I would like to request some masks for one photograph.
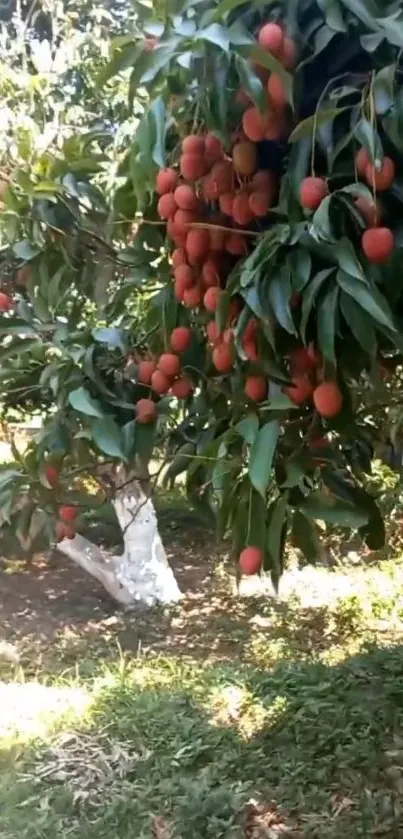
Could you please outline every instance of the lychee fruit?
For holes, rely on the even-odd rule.
[[[183,294],[183,302],[186,307],[192,309],[198,308],[201,304],[203,299],[203,292],[201,288],[197,285],[193,287],[185,290]]]
[[[357,172],[361,177],[365,177],[367,168],[371,161],[368,152],[363,146],[355,155],[355,165]]]
[[[294,40],[287,36],[285,36],[284,39],[282,53],[281,58],[281,62],[285,69],[290,70],[294,69],[296,65],[298,58],[298,50],[297,45]]]
[[[178,399],[185,399],[190,396],[194,389],[193,381],[188,377],[184,376],[175,381],[172,386],[171,391],[174,396]]]
[[[205,141],[204,137],[198,135],[192,134],[184,138],[182,142],[182,150],[183,154],[196,155],[194,156],[202,157],[205,152]]]
[[[234,198],[232,216],[235,222],[240,226],[247,226],[253,219],[254,215],[249,203],[249,196],[245,193],[240,193]]]
[[[305,208],[313,211],[317,209],[328,193],[327,183],[325,179],[318,177],[307,177],[302,182],[300,192],[301,205]]]
[[[152,376],[156,368],[156,363],[154,360],[143,359],[145,360],[140,361],[138,367],[138,381],[143,384],[150,385]]]
[[[183,290],[191,288],[194,284],[194,275],[191,266],[187,265],[179,265],[175,270],[174,274],[176,282],[178,282]]]
[[[311,397],[313,390],[312,384],[307,376],[303,375],[298,375],[293,377],[293,382],[292,386],[286,387],[283,388],[283,392],[288,395],[293,404],[300,406]]]
[[[216,162],[222,158],[223,154],[223,148],[221,142],[217,136],[212,133],[208,133],[205,138],[205,152],[206,158],[211,164]]]
[[[177,205],[180,209],[187,210],[197,210],[199,204],[197,196],[193,188],[189,185],[185,184],[182,184],[175,188],[174,199]]]
[[[55,465],[51,464],[46,464],[44,471],[45,476],[48,483],[52,488],[58,484],[59,478],[59,471]]]
[[[380,168],[378,168],[373,164],[371,162],[367,165],[365,173],[366,179],[371,188],[373,185],[377,191],[384,191],[389,189],[392,185],[395,179],[396,169],[394,161],[389,157],[384,157],[383,162]]]
[[[270,77],[267,83],[267,90],[269,97],[270,104],[277,110],[282,110],[287,104],[287,96],[284,84],[281,76],[275,73],[271,73]]]
[[[270,207],[269,197],[268,197],[267,193],[254,191],[250,194],[249,199],[249,205],[250,209],[254,216],[258,218],[262,218],[266,216]]]
[[[204,264],[202,270],[202,277],[203,285],[207,288],[217,286],[220,284],[220,279],[217,265],[214,259],[210,257]]]
[[[157,365],[157,369],[169,378],[174,378],[178,376],[180,371],[181,362],[178,356],[172,353],[163,353],[158,360]]]
[[[143,398],[138,401],[135,406],[135,410],[136,414],[137,422],[141,424],[149,424],[155,421],[157,414],[157,409],[156,405],[152,400],[147,398]]]
[[[257,152],[255,144],[248,141],[244,141],[236,144],[233,148],[232,156],[234,168],[239,175],[247,177],[252,175],[256,171],[257,165]]]
[[[221,373],[227,373],[232,370],[234,361],[234,350],[232,344],[223,342],[219,344],[214,348],[212,356],[213,363],[217,371]]]
[[[229,216],[232,216],[233,204],[235,196],[235,193],[231,192],[223,193],[219,198],[219,205],[221,212]]]
[[[244,575],[252,576],[258,573],[262,567],[264,556],[263,552],[260,548],[249,546],[242,551],[239,558],[239,564],[241,571]]]
[[[243,256],[247,254],[247,245],[244,237],[240,234],[235,233],[227,237],[226,243],[226,248],[227,252],[233,255],[238,256]]]
[[[159,215],[161,219],[172,219],[177,211],[178,207],[173,193],[166,193],[161,196],[158,202],[157,209]]]
[[[183,154],[180,159],[180,171],[183,177],[192,181],[197,181],[205,174],[205,165],[204,158],[191,154]]]
[[[70,505],[64,505],[59,508],[59,517],[62,521],[66,522],[70,522],[75,521],[78,515],[78,508]]]
[[[188,349],[191,343],[192,339],[192,331],[188,327],[180,326],[173,330],[170,337],[170,341],[171,349],[175,352],[183,353]]]
[[[365,254],[370,261],[376,264],[381,264],[387,261],[393,252],[395,245],[395,240],[393,232],[389,228],[383,227],[374,227],[365,231],[362,237],[362,247]]]
[[[57,541],[59,542],[65,539],[74,539],[75,535],[75,528],[68,524],[62,521],[58,521],[55,528],[56,532]]]
[[[172,256],[172,264],[174,268],[184,265],[186,265],[187,261],[187,256],[184,248],[178,248],[173,251]]]
[[[158,194],[162,195],[170,192],[174,190],[177,184],[178,178],[178,174],[175,169],[171,168],[166,168],[159,171],[156,177],[156,190]]]
[[[313,397],[314,404],[319,414],[325,418],[333,418],[339,414],[343,405],[343,396],[341,390],[336,382],[323,382],[314,390]]]
[[[186,241],[186,251],[188,255],[189,262],[193,265],[202,259],[208,251],[210,246],[210,235],[208,229],[202,228],[194,229],[189,231]]]
[[[157,369],[152,375],[151,382],[151,387],[158,395],[162,395],[168,393],[170,386],[170,379],[162,371]]]
[[[232,164],[226,161],[215,163],[211,170],[210,175],[215,188],[215,194],[217,198],[222,194],[231,191],[232,186],[233,184],[234,172]]]
[[[373,198],[368,198],[364,196],[360,196],[355,201],[355,205],[362,216],[368,227],[376,227],[380,219],[380,208],[378,202],[374,202]]]
[[[253,142],[262,142],[265,138],[266,132],[269,126],[269,118],[268,114],[262,114],[256,106],[252,106],[245,111],[242,121],[242,127],[247,138]]]
[[[3,313],[8,312],[13,306],[13,301],[11,297],[7,294],[4,292],[0,292],[0,312]]]
[[[277,58],[281,58],[283,53],[284,37],[283,31],[278,24],[269,22],[260,29],[258,37],[258,42],[260,46],[268,51]]]
[[[267,380],[262,376],[251,376],[247,378],[245,385],[245,392],[247,396],[251,401],[256,402],[260,402],[264,400],[267,396],[268,387],[267,386]]]
[[[204,307],[208,312],[213,313],[217,310],[222,292],[222,290],[218,287],[209,287],[205,293],[203,299]]]
[[[180,234],[184,234],[186,237],[191,227],[191,225],[197,221],[199,217],[195,212],[188,210],[178,209],[175,214],[173,220],[175,231]]]

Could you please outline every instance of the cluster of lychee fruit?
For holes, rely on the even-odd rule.
[[[158,359],[150,358],[139,361],[137,378],[139,383],[149,386],[156,395],[161,396],[169,393],[179,399],[186,399],[193,391],[194,387],[192,379],[183,372],[180,355],[188,350],[192,341],[192,330],[185,326],[179,326],[172,331],[170,338],[170,351],[162,353]],[[136,419],[141,424],[146,424],[154,422],[157,416],[157,409],[156,404],[151,398],[142,398],[136,404]]]
[[[391,228],[380,225],[381,217],[381,208],[376,198],[371,199],[363,196],[356,198],[355,204],[366,223],[368,229],[363,233],[361,241],[362,250],[370,262],[377,264],[383,264],[390,258],[395,246],[395,238]],[[394,161],[389,157],[385,156],[381,165],[377,167],[371,160],[365,148],[361,148],[357,153],[355,163],[357,173],[375,193],[389,190],[394,181],[396,173]],[[310,211],[316,211],[328,193],[328,185],[325,178],[312,176],[304,179],[300,189],[300,199],[302,207]]]
[[[332,419],[339,414],[343,406],[343,396],[337,381],[321,381],[320,371],[322,360],[320,355],[313,345],[306,347],[297,347],[292,350],[289,356],[292,385],[282,388],[294,405],[301,406],[312,399],[317,412],[325,419]]]
[[[266,109],[262,111],[252,103],[246,90],[241,88],[236,97],[239,104],[247,106],[242,118],[242,126],[245,136],[253,142],[260,142],[264,140],[277,141],[286,133],[286,126],[287,92],[281,75],[274,72],[270,73],[265,67],[255,63],[252,68],[266,87],[267,96]],[[297,47],[294,41],[285,34],[281,26],[276,23],[268,23],[261,28],[258,37],[259,46],[266,50],[280,62],[286,70],[294,69],[297,59]]]

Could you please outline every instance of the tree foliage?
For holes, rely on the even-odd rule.
[[[216,519],[220,535],[232,532],[237,551],[256,546],[275,581],[281,576],[285,541],[291,537],[310,562],[320,555],[317,520],[357,529],[371,550],[382,545],[385,530],[369,480],[374,445],[386,436],[397,439],[401,422],[398,400],[391,410],[403,350],[400,275],[402,259],[401,208],[403,193],[400,182],[403,108],[400,57],[403,40],[403,15],[394,2],[380,5],[374,0],[301,0],[261,4],[206,0],[154,7],[138,4],[137,17],[127,27],[120,12],[112,22],[119,34],[110,42],[99,7],[88,9],[88,26],[73,25],[67,11],[57,36],[36,39],[29,25],[17,47],[3,38],[2,60],[10,69],[1,83],[7,98],[7,132],[2,150],[2,209],[0,217],[2,289],[13,299],[11,308],[0,316],[3,406],[35,403],[47,411],[40,438],[12,471],[1,476],[0,503],[7,519],[19,501],[18,528],[26,534],[30,526],[29,507],[54,522],[56,507],[75,489],[76,473],[96,472],[101,459],[116,465],[149,459],[155,446],[168,446],[171,478],[186,470],[188,495]],[[141,382],[141,363],[171,352],[171,332],[180,325],[191,329],[191,342],[179,356],[185,399],[170,378],[166,389]],[[158,173],[167,167],[195,195],[195,215],[179,230],[158,188]],[[192,295],[180,291],[172,253],[184,247],[192,278]],[[188,136],[201,138],[204,151],[190,176],[183,161]],[[281,25],[281,49],[268,48],[261,31],[268,22]],[[157,403],[156,422],[146,420],[134,406],[146,398]],[[45,466],[51,462],[61,472],[57,490],[50,489]],[[214,175],[214,165],[223,165],[231,181],[225,190]],[[209,259],[217,276],[207,282],[203,266]],[[216,158],[206,151],[206,135],[217,150]],[[257,188],[256,171],[267,175]]]

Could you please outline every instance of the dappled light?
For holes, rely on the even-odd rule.
[[[62,719],[65,725],[70,722],[76,724],[89,708],[91,700],[88,691],[83,687],[78,685],[64,686],[48,685],[29,681],[17,682],[11,683],[0,682],[0,739],[14,738],[19,742],[25,742],[31,738],[46,738],[53,728],[61,724]]]

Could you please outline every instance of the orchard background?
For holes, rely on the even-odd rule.
[[[403,612],[401,549],[402,383],[402,86],[403,4],[370,0],[305,0],[241,3],[236,0],[143,3],[34,0],[0,5],[0,401],[2,437],[0,479],[2,613],[0,731],[0,831],[6,836],[139,836],[159,839],[400,836],[403,766],[401,627]]]

